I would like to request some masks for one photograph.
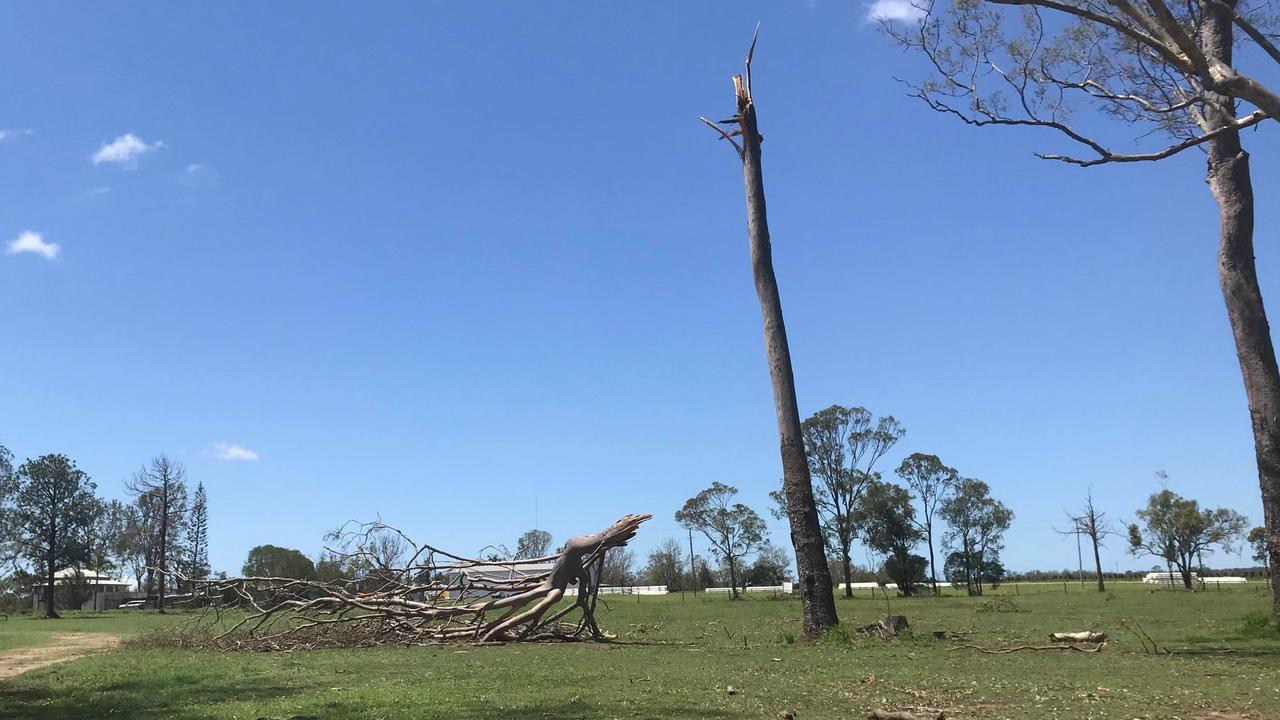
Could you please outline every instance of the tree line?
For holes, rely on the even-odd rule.
[[[208,578],[210,571],[208,556],[208,498],[202,482],[197,484],[193,494],[189,494],[185,466],[163,455],[153,458],[123,483],[129,501],[99,498],[96,483],[67,456],[54,453],[28,459],[16,466],[11,452],[0,444],[0,559],[11,595],[19,598],[31,587],[42,586],[45,617],[56,618],[58,605],[79,605],[85,598],[84,575],[129,572],[140,590],[157,597],[156,606],[163,613],[167,592],[182,590],[187,581]],[[74,571],[70,581],[59,583],[54,576],[65,568]]]

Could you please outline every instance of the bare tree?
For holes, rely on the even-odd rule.
[[[937,574],[934,535],[934,519],[960,480],[956,470],[944,465],[936,455],[915,453],[905,458],[895,472],[902,479],[921,505],[921,517],[913,521],[925,536],[929,550],[930,579],[933,592],[937,594]]]
[[[182,464],[160,455],[136,472],[131,480],[125,482],[126,490],[136,498],[145,522],[149,529],[148,585],[158,588],[157,610],[164,613],[166,589],[171,568],[183,560],[178,552],[180,538],[186,523],[187,507],[187,493],[185,483],[185,469]],[[158,574],[158,582],[151,582],[152,574]]]
[[[803,632],[809,636],[815,636],[837,625],[838,620],[820,524],[804,446],[790,354],[777,281],[773,267],[761,163],[761,144],[763,139],[758,130],[756,109],[752,93],[751,66],[756,40],[754,36],[745,61],[744,75],[733,76],[736,107],[735,117],[717,124],[702,117],[703,122],[735,147],[742,162],[746,198],[748,236],[753,276],[762,314],[767,359],[772,383],[783,470],[783,483],[803,609]],[[721,126],[736,126],[735,130],[725,130]]]
[[[1254,199],[1248,155],[1243,149],[1239,131],[1280,117],[1280,98],[1268,83],[1280,61],[1275,32],[1277,21],[1268,0],[1191,0],[1177,4],[1148,0],[1138,5],[1127,0],[952,0],[949,4],[920,0],[918,23],[885,26],[898,41],[921,52],[934,70],[930,79],[911,86],[913,94],[933,109],[973,125],[1047,128],[1081,147],[1083,155],[1039,154],[1041,158],[1082,166],[1162,160],[1192,148],[1207,148],[1207,183],[1220,211],[1219,278],[1244,382],[1253,431],[1273,583],[1273,613],[1280,612],[1280,506],[1280,376],[1257,275],[1253,249]],[[1115,152],[1093,123],[1076,124],[1072,112],[1081,105],[1134,127],[1139,142],[1163,134],[1168,143],[1133,153]],[[1243,70],[1234,54],[1240,45],[1262,66],[1263,75]]]
[[[1078,515],[1067,514],[1070,525],[1068,530],[1059,531],[1060,534],[1082,536],[1088,537],[1091,541],[1096,570],[1098,592],[1105,592],[1105,584],[1100,556],[1100,548],[1104,546],[1107,537],[1118,534],[1110,520],[1106,518],[1106,513],[1098,511],[1093,503],[1091,489],[1086,496],[1086,501]]]

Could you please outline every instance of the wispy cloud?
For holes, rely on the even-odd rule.
[[[34,131],[30,129],[24,129],[20,130],[16,129],[0,129],[0,144],[18,139],[22,137],[33,135]]]
[[[868,6],[866,18],[870,22],[897,21],[909,23],[918,23],[926,16],[926,11],[921,0],[876,0]]]
[[[87,197],[101,196],[110,193],[111,189],[109,186],[101,186],[85,191],[84,195]]]
[[[219,174],[210,166],[203,164],[194,163],[187,165],[183,172],[179,177],[179,182],[188,186],[197,186],[210,184],[216,182],[219,178]]]
[[[228,461],[256,461],[260,458],[257,452],[229,442],[220,441],[213,444],[213,455],[218,459]]]
[[[129,133],[118,137],[109,143],[105,142],[91,157],[92,162],[96,165],[103,163],[114,163],[126,169],[136,169],[140,157],[164,147],[164,143],[159,141],[149,144],[133,134]]]
[[[7,244],[6,253],[12,255],[27,253],[38,255],[50,260],[54,259],[59,255],[61,248],[58,244],[45,241],[40,233],[30,230],[22,232],[18,237]]]

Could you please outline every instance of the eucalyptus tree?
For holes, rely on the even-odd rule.
[[[837,625],[839,621],[831,588],[832,584],[803,439],[791,357],[778,284],[772,261],[772,242],[767,216],[761,153],[763,137],[759,131],[757,109],[753,94],[751,68],[756,42],[754,37],[745,59],[743,74],[733,76],[735,112],[732,118],[718,122],[699,118],[733,146],[741,163],[746,203],[748,246],[753,279],[761,311],[766,356],[772,387],[791,541],[795,555],[805,635],[813,637]]]
[[[926,560],[913,552],[924,536],[915,521],[915,514],[910,494],[896,484],[874,481],[867,486],[855,512],[855,519],[861,529],[861,535],[867,547],[885,556],[884,571],[897,585],[904,596],[912,596],[923,575]]]
[[[1010,526],[1013,518],[1013,512],[1001,502],[992,498],[987,483],[972,478],[962,478],[955,485],[954,492],[941,504],[940,515],[948,523],[947,544],[954,551],[949,555],[947,564],[955,569],[958,578],[950,578],[953,582],[962,581],[969,595],[981,595],[983,582],[993,569],[999,569],[999,553],[1003,546],[1003,536]]]
[[[732,599],[739,599],[739,579],[746,559],[764,544],[766,527],[764,520],[752,509],[741,503],[732,502],[739,491],[734,487],[714,481],[711,486],[689,499],[675,515],[677,522],[685,528],[700,532],[711,544],[713,553],[719,560],[729,577]]]
[[[1143,525],[1132,523],[1128,528],[1130,551],[1136,555],[1151,555],[1163,558],[1178,569],[1185,588],[1192,588],[1192,570],[1196,559],[1215,546],[1231,553],[1236,542],[1243,536],[1248,520],[1240,513],[1225,508],[1201,509],[1197,500],[1182,497],[1167,488],[1150,496],[1146,507],[1136,512]]]
[[[851,577],[852,567],[851,548],[860,531],[854,517],[859,500],[868,484],[879,477],[873,467],[905,434],[905,429],[892,415],[876,419],[866,408],[834,405],[813,414],[802,423],[802,432],[810,474],[814,481],[814,497],[827,548],[840,559],[846,597],[852,597]],[[780,489],[770,494],[778,507],[772,513],[781,519],[786,513],[786,495]]]
[[[895,472],[906,484],[921,506],[921,515],[912,519],[925,536],[929,551],[929,565],[931,585],[935,596],[938,590],[935,545],[934,520],[958,481],[958,474],[956,470],[943,464],[937,455],[914,453],[903,460]]]
[[[1280,61],[1276,32],[1279,21],[1270,0],[1188,0],[1182,4],[1157,0],[917,0],[907,22],[884,21],[890,36],[923,55],[930,70],[927,79],[910,85],[912,94],[933,110],[975,126],[1035,128],[1049,131],[1079,151],[1038,154],[1040,158],[1082,167],[1163,160],[1193,148],[1206,149],[1208,187],[1219,209],[1218,275],[1244,383],[1254,440],[1272,580],[1274,614],[1280,616],[1280,487],[1280,375],[1256,270],[1254,247],[1254,196],[1249,157],[1241,140],[1241,130],[1255,126],[1270,130],[1280,116],[1276,71]],[[1078,117],[1083,108],[1120,123],[1112,126]],[[1140,146],[1133,153],[1114,150],[1125,143]]]
[[[517,548],[513,559],[520,560],[542,557],[548,554],[552,541],[552,536],[547,530],[533,529],[522,534],[517,541]]]

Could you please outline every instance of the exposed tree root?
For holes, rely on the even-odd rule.
[[[340,535],[345,544],[338,554],[344,568],[355,568],[351,577],[326,582],[274,577],[246,577],[193,583],[213,607],[200,621],[205,628],[224,628],[221,612],[227,606],[249,611],[228,628],[207,636],[209,644],[226,649],[271,650],[399,644],[424,644],[454,641],[483,643],[549,640],[598,640],[605,637],[595,620],[599,575],[607,550],[625,545],[651,515],[627,515],[602,532],[571,538],[557,555],[525,560],[487,561],[461,557],[427,545],[416,545],[397,529],[377,523],[360,526],[357,531]],[[389,561],[378,553],[379,540],[391,535],[400,538],[412,554],[407,561]],[[571,604],[556,608],[575,584],[577,593]],[[577,611],[576,621],[566,620]]]

